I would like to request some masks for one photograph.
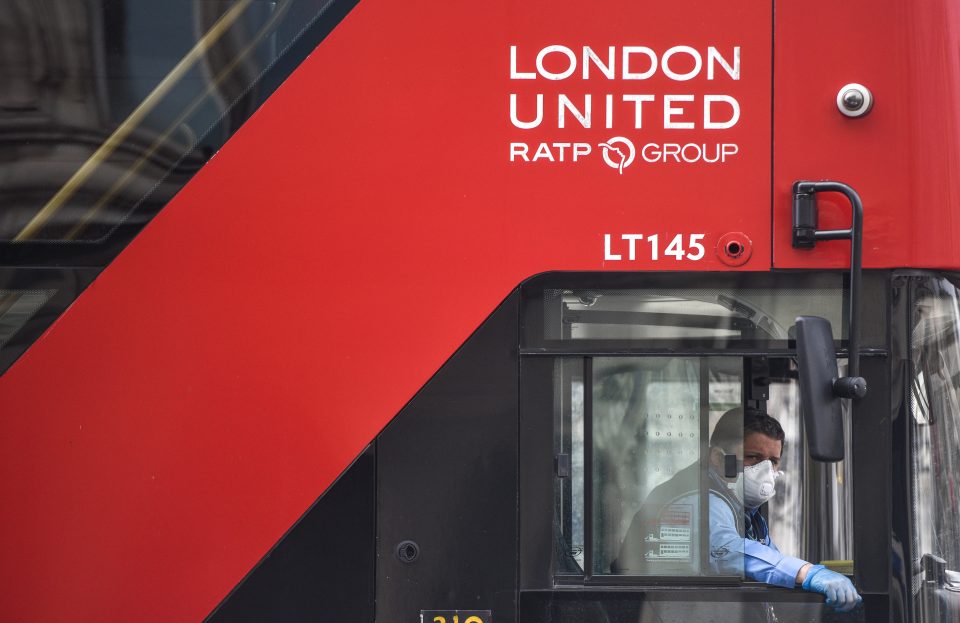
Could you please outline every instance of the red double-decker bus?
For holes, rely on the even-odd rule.
[[[960,79],[960,7],[953,0],[853,2],[388,2],[384,0],[9,0],[0,12],[0,375],[1,619],[5,621],[273,621],[475,623],[722,621],[871,621],[942,623],[960,620]],[[759,582],[742,560],[719,570],[711,537],[710,439],[721,416],[740,407],[776,417],[785,435],[776,495],[760,510],[780,551],[849,578],[863,604],[837,614],[818,593]],[[625,570],[618,560],[631,524],[655,489],[696,464],[701,479],[642,539],[641,565]],[[743,457],[731,451],[722,477],[742,483]]]

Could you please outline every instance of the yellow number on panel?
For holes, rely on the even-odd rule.
[[[435,616],[433,619],[433,623],[446,623],[446,621],[445,617],[441,616]]]
[[[471,616],[465,620],[464,623],[484,623],[482,619],[480,617],[476,616]]]

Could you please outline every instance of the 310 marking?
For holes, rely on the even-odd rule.
[[[492,623],[491,611],[487,610],[437,610],[429,611],[423,610],[420,614],[420,623]]]

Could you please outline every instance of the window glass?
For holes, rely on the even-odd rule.
[[[617,340],[696,341],[720,348],[731,341],[742,340],[766,342],[788,340],[797,315],[815,314],[830,320],[835,339],[840,339],[844,323],[842,282],[838,276],[824,275],[815,288],[666,288],[605,290],[587,289],[544,289],[544,340]]]
[[[31,290],[5,311],[0,297],[0,375],[60,315],[91,280],[87,268],[104,268],[212,157],[354,6],[358,0],[91,0],[55,1],[9,0],[0,12],[0,132],[0,266],[18,267],[11,283],[9,271],[0,275],[0,289]],[[49,299],[37,309],[36,303],[45,296]],[[0,295],[10,302],[10,292]]]
[[[914,569],[921,568],[921,558],[928,554],[944,559],[948,570],[960,570],[960,343],[957,338],[960,321],[960,299],[956,288],[945,279],[927,279],[915,284],[911,342],[912,370],[910,407],[912,418],[912,481],[914,540],[913,547]],[[916,575],[915,589],[919,588],[920,576]],[[953,579],[960,583],[960,575],[950,575]]]
[[[557,539],[556,574],[582,575],[584,566],[584,400],[583,359],[558,359],[555,364],[554,402],[555,408],[555,450],[558,456],[557,475],[555,483],[555,520]]]
[[[729,516],[727,537],[740,538],[736,526],[742,521],[741,490],[737,477],[738,463],[734,460],[726,477],[710,463],[707,445],[710,427],[724,412],[741,404],[742,358],[653,357],[598,357],[560,360],[556,364],[557,451],[571,466],[568,477],[557,476],[557,574],[685,576],[742,576],[742,545],[718,543],[711,535],[710,514]],[[737,426],[739,437],[731,445],[742,445],[742,431]]]
[[[743,404],[743,357],[641,357],[609,356],[557,359],[555,365],[555,450],[564,468],[558,468],[555,490],[556,575],[742,576],[743,563],[739,548],[726,558],[707,556],[717,549],[716,505],[728,502],[724,516],[742,522],[738,461],[732,478],[723,478],[720,467],[709,462],[709,440],[722,414]],[[816,562],[828,561],[832,567],[853,574],[852,467],[850,461],[827,464],[810,461],[806,450],[796,380],[791,378],[792,361],[784,357],[772,363],[765,410],[782,424],[786,437],[775,495],[765,508],[770,534],[781,552]],[[848,445],[851,437],[849,409],[843,412]],[[740,447],[725,450],[742,460]],[[711,505],[706,517],[700,513],[706,503]],[[715,492],[719,490],[733,494],[725,498]]]
[[[777,288],[779,281],[758,279],[758,288],[745,287],[744,282],[718,275],[706,288],[690,279],[688,288],[650,274],[634,277],[629,284],[649,283],[651,288],[590,288],[587,277],[569,285],[556,278],[525,294],[524,331],[528,356],[555,351],[554,386],[555,449],[558,465],[555,487],[555,576],[571,576],[560,582],[641,583],[630,577],[724,577],[759,578],[757,556],[744,561],[745,537],[769,530],[770,544],[784,554],[819,563],[848,574],[853,574],[852,461],[824,464],[809,459],[800,410],[792,330],[796,315],[819,315],[829,318],[838,342],[846,331],[843,280],[836,274],[804,275]],[[720,449],[720,464],[714,460],[711,438],[723,413],[744,405],[763,410],[779,422],[786,435],[774,497],[756,513],[750,513],[750,527],[745,529],[742,499],[742,419],[737,427],[738,445]],[[852,421],[848,403],[843,410],[847,456],[852,456]],[[718,534],[730,534],[726,548],[718,540]],[[735,358],[723,354],[743,349]],[[714,512],[728,502],[725,513]]]
[[[781,467],[783,474],[777,481],[776,494],[768,503],[770,534],[774,535],[777,546],[784,552],[790,552],[808,560],[818,561],[825,560],[841,563],[834,566],[853,574],[853,541],[852,462],[848,460],[832,463],[823,463],[811,460],[805,446],[804,427],[799,405],[799,388],[796,382],[781,381],[770,383],[767,413],[779,421],[785,433]],[[852,457],[852,424],[849,401],[843,401],[845,456]],[[841,360],[839,372],[841,376],[845,375],[845,362]]]
[[[333,26],[324,17],[342,13],[330,0],[166,0],[157,3],[139,0],[96,0],[64,3],[15,2],[0,17],[7,62],[0,62],[0,123],[9,137],[0,147],[0,176],[5,182],[3,207],[0,211],[0,250],[19,255],[27,243],[57,242],[54,251],[106,240],[117,228],[137,226],[163,206],[203,166]]]
[[[0,350],[4,347],[39,309],[51,299],[57,291],[48,289],[36,290],[8,290],[0,289]]]

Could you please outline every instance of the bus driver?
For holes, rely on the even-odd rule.
[[[797,587],[826,595],[826,603],[838,611],[850,611],[862,601],[851,581],[843,575],[801,559],[782,554],[771,539],[766,522],[759,508],[774,496],[785,435],[778,421],[760,410],[735,408],[725,413],[718,422],[710,439],[710,559],[714,572],[740,574],[740,557],[746,579],[788,588]],[[699,492],[700,474],[699,463],[694,463],[651,491],[632,521],[612,570],[618,573],[634,573],[648,568],[644,558],[644,540],[665,510],[678,500]],[[737,481],[722,477],[725,454],[743,455],[743,502],[731,486]],[[742,521],[736,518],[742,513]]]

